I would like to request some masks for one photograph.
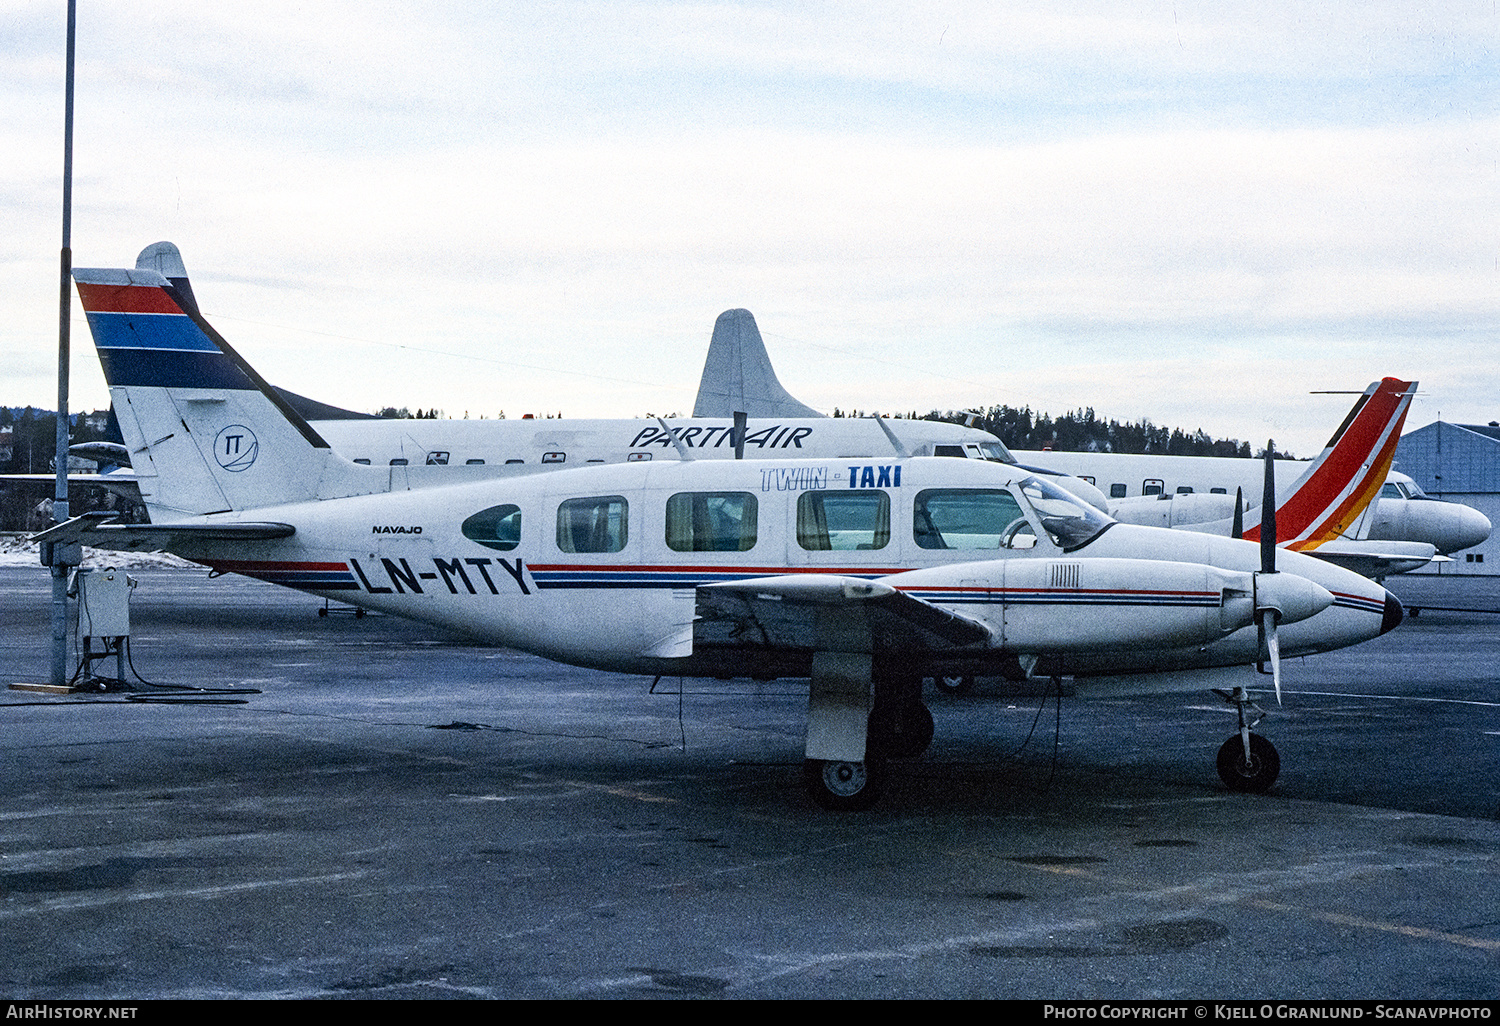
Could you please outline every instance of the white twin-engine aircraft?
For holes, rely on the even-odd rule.
[[[1226,537],[1121,524],[1037,476],[1003,463],[937,458],[636,462],[397,491],[386,468],[357,465],[334,452],[236,353],[175,301],[165,279],[151,270],[78,270],[74,274],[152,523],[122,526],[83,516],[37,536],[46,543],[162,547],[205,565],[442,626],[568,663],[614,671],[682,676],[810,677],[805,779],[814,798],[831,809],[865,808],[877,797],[888,759],[919,755],[932,739],[933,721],[921,698],[922,677],[954,674],[1075,675],[1084,694],[1090,679],[1133,674],[1137,692],[1204,687],[1205,668],[1238,668],[1335,649],[1376,637],[1400,622],[1402,606],[1379,585],[1326,561]],[[1250,729],[1246,686],[1222,694],[1240,709],[1242,726],[1220,749],[1219,771],[1232,789],[1265,790],[1280,768],[1274,746]]]

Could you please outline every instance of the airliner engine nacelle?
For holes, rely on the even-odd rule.
[[[1120,522],[1144,526],[1171,528],[1228,520],[1234,516],[1236,497],[1232,495],[1208,493],[1184,493],[1139,497],[1116,500],[1110,504],[1110,515]]]

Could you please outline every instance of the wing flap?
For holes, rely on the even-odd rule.
[[[879,582],[852,577],[808,574],[754,579],[700,586],[696,590],[696,614],[693,636],[694,649],[750,648],[760,650],[858,652],[952,652],[959,649],[989,647],[995,638],[990,629],[976,620],[944,609]]]

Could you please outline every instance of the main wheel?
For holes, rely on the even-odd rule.
[[[1250,749],[1250,761],[1246,763],[1241,735],[1235,734],[1227,739],[1218,752],[1217,767],[1220,777],[1230,790],[1239,792],[1264,793],[1271,787],[1279,774],[1279,755],[1274,745],[1261,735],[1253,733],[1249,735]]]
[[[806,759],[804,767],[804,779],[810,795],[821,807],[833,811],[860,811],[870,808],[879,796],[885,780],[885,766],[881,759],[868,759],[864,762]]]
[[[871,751],[890,758],[913,758],[922,754],[929,747],[935,732],[934,720],[929,709],[919,700],[903,702],[877,703],[869,716],[867,744]]]
[[[934,684],[939,691],[947,694],[960,695],[969,693],[974,688],[974,678],[971,674],[961,676],[940,676],[932,678]]]

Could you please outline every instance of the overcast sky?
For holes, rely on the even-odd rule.
[[[753,311],[787,390],[814,407],[918,412],[1004,402],[1059,414],[1077,408],[1316,452],[1351,401],[1310,389],[1356,389],[1387,373],[1423,383],[1407,425],[1500,420],[1500,129],[1497,3],[1476,3],[955,3],[256,3],[79,3],[73,244],[76,266],[130,266],[151,241],[178,243],[206,315],[271,382],[347,408],[436,407],[451,415],[627,416],[690,410],[715,316],[733,306]],[[66,3],[9,2],[0,12],[0,402],[54,407]],[[109,399],[75,299],[72,409],[103,407]]]

